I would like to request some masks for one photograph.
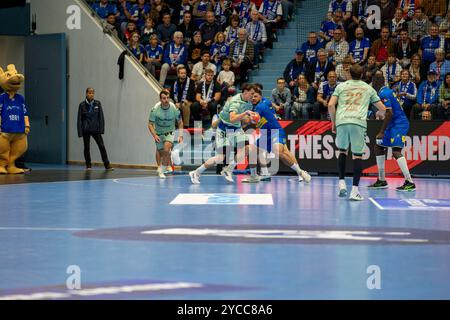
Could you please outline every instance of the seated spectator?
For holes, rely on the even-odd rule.
[[[229,45],[230,43],[237,39],[237,37],[239,26],[240,23],[239,18],[237,15],[233,15],[230,19],[230,25],[226,27],[225,31],[226,41]]]
[[[436,79],[436,72],[432,70],[428,72],[427,80],[423,81],[420,86],[418,90],[417,99],[417,104],[413,106],[413,111],[411,115],[413,120],[418,119],[427,120],[431,120],[436,119],[437,108],[439,101],[439,89],[440,83]]]
[[[292,120],[292,98],[291,91],[286,87],[286,83],[284,78],[281,77],[277,79],[277,87],[272,90],[271,95],[271,99],[272,105],[278,115],[282,117],[286,120]]]
[[[153,35],[157,35],[157,32],[154,27],[154,22],[152,18],[148,17],[145,22],[145,25],[141,33],[141,43],[144,45],[148,45],[150,41],[151,36]]]
[[[283,73],[283,77],[291,90],[293,90],[297,83],[298,76],[301,74],[305,74],[307,70],[308,65],[304,57],[304,52],[300,49],[295,50],[295,58],[288,63]]]
[[[328,42],[325,48],[328,53],[329,58],[332,63],[336,66],[340,64],[345,56],[348,55],[349,50],[349,46],[347,42],[343,37],[343,29],[339,26],[334,32],[334,36],[332,40]]]
[[[407,28],[407,23],[403,16],[403,11],[399,8],[395,10],[395,14],[394,18],[390,21],[390,32],[393,38],[396,39],[400,36],[400,31],[406,28]]]
[[[330,120],[330,116],[328,112],[328,103],[336,88],[339,83],[337,80],[337,75],[335,71],[330,71],[328,74],[327,81],[322,82],[318,90],[317,101],[319,103],[320,109],[320,113],[326,115],[325,119]]]
[[[151,11],[150,11],[149,15],[158,25],[162,23],[163,23],[163,18],[165,14],[167,14],[171,15],[171,10],[169,6],[162,0],[153,0],[153,3],[151,7]]]
[[[314,87],[310,86],[305,76],[302,74],[298,76],[297,85],[294,90],[293,98],[293,102],[292,113],[294,119],[309,119],[313,118],[316,119],[320,119],[320,110],[318,105],[315,100],[315,92]]]
[[[450,11],[449,11],[446,16],[446,18],[442,20],[442,21],[439,25],[441,31],[441,27],[444,30],[450,30]]]
[[[225,36],[223,32],[218,32],[215,37],[215,40],[210,50],[211,61],[215,64],[218,69],[219,70],[223,60],[229,56],[230,50],[230,46],[225,41]]]
[[[198,31],[198,27],[196,26],[192,20],[192,15],[189,11],[185,11],[187,12],[184,12],[182,22],[178,25],[177,30],[183,33],[184,41],[185,46],[189,46],[192,40],[193,36],[196,31]]]
[[[315,32],[309,32],[308,39],[307,41],[302,44],[301,49],[305,54],[306,61],[309,63],[315,63],[317,58],[317,53],[319,49],[323,48],[324,44],[323,43],[318,41],[317,33]]]
[[[215,77],[216,73],[216,66],[212,63],[210,61],[210,55],[209,51],[203,51],[201,61],[197,63],[193,66],[191,77],[192,81],[199,82],[205,80],[205,74],[206,70],[212,70]]]
[[[377,66],[380,68],[384,65],[389,55],[390,54],[395,53],[395,43],[389,36],[389,28],[384,26],[381,30],[381,36],[379,39],[375,40],[371,49],[371,53],[370,54],[376,57]]]
[[[352,64],[353,61],[351,56],[347,54],[343,59],[341,64],[336,67],[336,71],[337,81],[342,82],[344,82],[351,79],[350,74],[350,68]]]
[[[181,2],[174,7],[173,15],[174,19],[173,21],[180,25],[183,23],[184,18],[184,14],[187,12],[191,13],[191,21],[192,19],[192,14],[194,6],[195,5],[191,4],[192,1],[190,0],[181,0]],[[178,30],[181,31],[183,30]]]
[[[198,27],[206,21],[205,19],[207,11],[212,11],[212,5],[210,1],[211,0],[197,0],[194,5],[193,12],[194,22]]]
[[[201,61],[201,53],[206,50],[207,50],[203,43],[200,31],[195,31],[197,32],[194,32],[193,40],[190,44],[188,50],[188,61],[189,69],[192,70],[193,66],[194,65],[200,61]]]
[[[408,32],[410,37],[413,42],[418,42],[419,44],[422,37],[423,37],[427,35],[427,33],[431,26],[431,22],[429,21],[427,17],[424,13],[422,7],[418,7],[415,9],[415,13],[413,19],[409,22],[408,27]]]
[[[239,27],[245,27],[245,26],[250,20],[250,12],[257,9],[254,3],[250,0],[242,0],[238,5],[234,7],[234,14],[238,16],[238,21],[240,22]]]
[[[171,24],[171,18],[170,14],[164,14],[163,17],[163,23],[158,25],[157,28],[157,32],[158,38],[162,46],[165,47],[166,44],[170,42],[173,37],[174,33],[176,32],[177,28],[172,22]]]
[[[318,90],[321,81],[325,81],[327,77],[329,72],[335,70],[335,66],[327,60],[327,52],[323,49],[320,49],[317,56],[318,58],[316,63],[309,65],[307,69],[306,74],[308,81],[312,85],[315,90]]]
[[[130,21],[129,23],[128,21],[127,27],[124,34],[124,39],[125,44],[128,44],[129,40],[130,40],[131,36],[134,32],[138,32],[136,26],[136,24],[134,22]]]
[[[342,11],[338,10],[334,12],[333,17],[331,20],[324,21],[321,26],[319,36],[326,42],[328,42],[332,40],[334,36],[334,32],[339,26],[343,31],[344,29],[343,19],[343,15]]]
[[[227,22],[229,18],[233,12],[233,10],[230,5],[228,0],[212,0],[212,7],[213,7],[212,11],[214,12],[215,18],[217,22],[220,26],[223,31],[227,24]]]
[[[294,12],[294,5],[293,0],[279,0],[281,1],[282,9],[282,21],[285,27],[287,24],[287,22],[291,20]]]
[[[329,5],[328,13],[334,13],[340,10],[343,14],[343,18],[345,22],[346,21],[350,20],[352,12],[352,4],[351,0],[332,0]]]
[[[396,87],[395,91],[405,113],[407,117],[410,117],[411,113],[413,107],[416,102],[417,96],[417,88],[414,82],[411,81],[411,77],[409,71],[405,68],[401,73],[401,80]]]
[[[417,7],[418,1],[416,0],[398,0],[397,8],[401,9],[403,13],[403,17],[407,20],[408,20],[412,19],[415,13],[415,7]]]
[[[395,53],[390,53],[388,56],[387,62],[381,69],[381,73],[382,71],[385,81],[385,86],[392,88],[392,86],[396,83],[400,81],[400,77],[402,69],[401,65],[397,62],[397,59]]]
[[[282,27],[281,20],[282,22],[282,7],[281,3],[276,0],[264,0],[259,9],[263,23],[265,24],[267,36],[267,48],[273,48],[273,43],[276,39],[276,33],[274,30]]]
[[[135,22],[138,30],[141,30],[145,23],[145,20],[148,16],[150,12],[150,6],[144,2],[147,2],[144,0],[137,0],[137,2],[132,8],[130,12],[131,16],[131,21]]]
[[[150,38],[149,44],[145,47],[145,58],[146,66],[150,73],[155,77],[156,75],[156,69],[160,69],[164,52],[164,51],[163,47],[158,44],[158,40],[156,34],[153,34]]]
[[[421,0],[421,6],[423,7],[425,15],[430,18],[431,21],[436,24],[440,24],[445,16],[445,15],[447,11],[447,1],[445,0]]]
[[[444,80],[440,87],[439,92],[439,98],[438,115],[439,119],[446,120],[450,120],[450,107],[449,109],[450,103],[450,73],[447,73],[444,78]]]
[[[254,58],[253,63],[256,67],[262,59],[261,53],[264,48],[265,44],[267,41],[267,35],[265,26],[263,22],[259,20],[259,15],[258,11],[254,10],[251,13],[251,21],[247,23],[245,27],[250,40],[254,46]]]
[[[441,44],[441,39],[439,36],[439,27],[436,25],[432,25],[429,31],[429,35],[424,37],[421,41],[419,50],[419,54],[422,58],[422,62],[427,68],[436,60],[435,54],[435,50],[439,48],[443,48],[443,43]]]
[[[195,86],[194,82],[187,75],[187,71],[185,65],[178,65],[177,70],[177,79],[174,83],[170,95],[176,106],[182,113],[183,124],[185,128],[189,127],[190,123],[191,108],[193,103],[195,100]]]
[[[352,10],[351,23],[347,26],[348,30],[354,30],[358,27],[366,28],[368,16],[369,16],[367,10],[370,4],[370,1],[366,0],[352,0]]]
[[[252,68],[253,66],[252,62],[254,57],[254,50],[253,43],[248,40],[247,34],[245,28],[240,28],[238,31],[238,38],[230,44],[230,57],[232,60],[232,67],[239,70],[239,80],[240,84],[248,82],[248,70]]]
[[[178,31],[173,34],[173,41],[166,45],[164,50],[163,63],[160,74],[160,81],[161,86],[164,86],[167,77],[168,71],[176,71],[176,67],[181,64],[185,65],[187,61],[187,50],[183,42],[183,36],[181,32]]]
[[[409,73],[410,71],[412,81],[416,84],[417,88],[427,77],[427,72],[428,70],[425,65],[421,64],[421,59],[419,55],[418,54],[414,54],[411,59],[411,64],[409,68]]]
[[[412,41],[411,40],[408,35],[408,31],[405,29],[400,31],[400,37],[398,42],[396,46],[396,57],[397,57],[402,68],[405,68],[410,65],[413,54],[417,53],[418,49],[417,44]]]
[[[364,37],[364,32],[362,28],[358,27],[355,31],[355,40],[350,43],[349,48],[349,53],[352,57],[355,64],[356,63],[363,65],[366,61],[368,57],[371,44],[369,39]]]
[[[379,0],[378,6],[380,7],[381,11],[381,24],[384,25],[389,25],[390,22],[394,19],[395,11],[395,6],[391,0]]]
[[[145,50],[144,46],[140,44],[140,36],[138,32],[134,32],[131,37],[129,43],[127,47],[132,53],[139,61],[139,62],[143,63],[144,60]]]
[[[100,1],[93,4],[92,5],[92,9],[99,15],[101,19],[106,19],[110,13],[118,17],[119,13],[116,6],[112,4],[110,4],[108,0],[100,0]]]
[[[378,70],[378,67],[376,61],[376,57],[372,55],[370,56],[369,57],[367,62],[363,67],[362,80],[366,82],[366,83],[370,83],[372,82],[372,78]]]
[[[443,49],[439,48],[435,50],[435,59],[437,60],[430,65],[430,70],[431,70],[435,71],[437,75],[437,79],[441,81],[441,82],[445,80],[445,75],[450,72],[450,61],[446,60],[445,57],[445,52]]]
[[[221,99],[221,89],[219,85],[213,81],[214,75],[214,71],[208,68],[205,72],[205,80],[201,81],[196,90],[196,100],[192,106],[192,114],[194,118],[194,121],[202,121],[202,117],[205,113],[209,113],[211,117],[217,113],[217,108],[218,104]]]
[[[123,36],[127,26],[128,22],[132,17],[131,13],[130,13],[132,9],[132,6],[129,1],[123,0],[118,0],[116,5],[118,14],[117,18],[117,22],[120,26],[119,30],[120,34],[120,37],[123,41]]]
[[[221,31],[221,26],[216,22],[214,14],[211,10],[206,13],[206,21],[199,27],[205,47],[209,50],[210,49],[215,37],[217,33]]]
[[[234,86],[235,80],[235,76],[234,72],[230,70],[231,68],[231,59],[227,58],[223,60],[222,65],[222,69],[219,73],[217,80],[218,84],[222,86],[222,91],[221,89],[222,94],[221,98],[223,102],[224,101],[231,95],[235,94],[236,90]]]
[[[119,37],[119,31],[120,29],[116,23],[116,15],[112,14],[109,14],[106,20],[106,22],[105,29],[107,30],[113,35],[117,37]]]

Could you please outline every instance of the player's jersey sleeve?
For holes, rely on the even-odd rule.
[[[339,97],[342,91],[342,88],[344,84],[339,84],[335,89],[335,91],[334,91],[332,96]]]
[[[150,122],[154,123],[156,120],[156,114],[157,108],[155,107],[154,106],[151,110],[149,118],[149,122]]]
[[[380,101],[381,100],[377,93],[373,88],[369,86],[370,94],[370,101],[373,105],[374,104]]]

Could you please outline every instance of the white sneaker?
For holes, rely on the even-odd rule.
[[[173,173],[173,169],[172,166],[168,166],[168,168],[167,166],[164,172],[164,174],[168,174]]]
[[[301,177],[303,176],[298,176],[298,182],[302,182],[305,180]]]
[[[251,176],[248,178],[246,178],[242,180],[242,183],[259,183],[261,181],[259,176]]]
[[[165,179],[166,177],[161,168],[158,168],[158,175],[160,179]]]
[[[268,182],[271,181],[271,175],[260,175],[260,181],[264,181]]]
[[[351,192],[350,195],[349,200],[356,201],[361,201],[365,199],[361,196],[359,192]]]
[[[307,172],[303,170],[301,170],[301,177],[303,178],[306,183],[310,183],[311,179],[311,177],[308,172]]]
[[[231,171],[226,169],[225,167],[221,172],[220,174],[229,182],[233,183],[234,182],[233,175]]]
[[[345,197],[347,197],[348,193],[347,189],[345,188],[341,188],[340,187],[338,196],[342,198]]]
[[[197,171],[194,170],[194,171],[189,172],[189,175],[191,179],[191,182],[194,184],[200,184],[200,176],[197,172]]]

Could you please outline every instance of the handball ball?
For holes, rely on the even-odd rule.
[[[260,115],[256,113],[257,114],[252,115],[251,118],[251,122],[254,124],[258,124],[260,120]]]

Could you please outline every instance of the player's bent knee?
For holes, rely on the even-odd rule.
[[[402,148],[398,148],[397,147],[393,148],[393,156],[395,159],[399,159],[399,158],[403,157],[402,150]]]

